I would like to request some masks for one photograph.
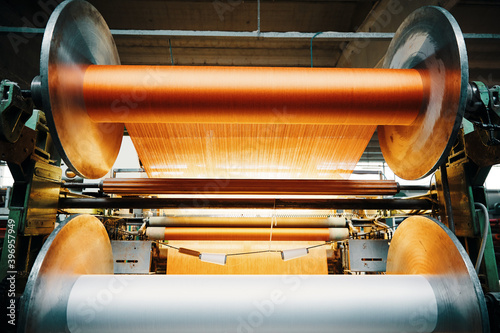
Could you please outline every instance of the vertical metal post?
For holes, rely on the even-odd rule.
[[[257,22],[258,26],[257,29],[257,33],[260,34],[261,30],[261,21],[260,16],[261,8],[261,4],[260,0],[258,0],[257,3],[257,8],[258,6],[257,11],[258,11]]]
[[[448,224],[449,229],[454,233],[455,233],[455,228],[452,209],[451,199],[446,166],[446,162],[442,164],[440,168],[443,188],[443,193],[444,195],[446,212]]]

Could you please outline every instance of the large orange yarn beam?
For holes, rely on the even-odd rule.
[[[398,184],[393,181],[371,180],[320,180],[272,179],[229,179],[159,178],[109,178],[102,181],[102,190],[106,193],[125,195],[164,194],[234,194],[257,195],[393,195],[398,193]]]
[[[270,241],[271,228],[228,228],[206,227],[191,228],[189,227],[150,227],[146,229],[146,234],[149,239],[158,240],[201,240],[224,241]],[[349,237],[349,232],[347,228],[274,228],[272,231],[272,240],[279,241],[333,241],[345,239]]]
[[[123,66],[89,65],[85,72],[83,87],[85,106],[90,117],[94,122],[143,123],[215,123],[238,124],[334,124],[357,125],[410,125],[419,114],[424,96],[423,80],[419,71],[412,69],[370,69],[243,67]]]

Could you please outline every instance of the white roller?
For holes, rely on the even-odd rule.
[[[309,253],[309,250],[306,248],[298,248],[296,249],[290,249],[281,251],[281,254],[282,260],[286,261],[297,258],[305,256]]]
[[[227,258],[226,254],[216,253],[201,253],[199,257],[201,261],[206,262],[222,265],[225,265],[226,263]]]
[[[349,238],[349,229],[347,228],[329,228],[330,241],[339,241],[344,240]]]
[[[326,218],[326,223],[328,227],[345,227],[347,222],[345,217],[340,217],[328,216],[330,217]]]
[[[175,225],[175,219],[170,218],[172,217],[162,216],[152,216],[154,217],[149,217],[148,222],[149,220],[149,226],[154,227],[168,226]]]
[[[178,333],[205,332],[215,333],[286,332],[290,333],[317,332],[369,332],[373,333],[418,332],[432,332],[436,325],[438,317],[436,298],[431,286],[424,276],[385,276],[381,275],[363,276],[209,276],[184,275],[160,276],[131,276],[92,275],[79,277],[70,293],[67,309],[67,324],[71,332],[174,332]]]
[[[165,238],[165,229],[167,228],[161,227],[150,227],[146,229],[146,236],[147,236],[149,240],[164,240]]]

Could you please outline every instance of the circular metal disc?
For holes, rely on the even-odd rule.
[[[98,219],[90,215],[79,215],[67,219],[52,232],[39,253],[31,271],[20,305],[19,332],[66,332],[66,309],[68,297],[72,287],[78,276],[85,274],[113,274],[113,258],[111,246],[106,230]]]
[[[124,128],[124,124],[93,123],[87,114],[83,98],[83,78],[86,67],[90,64],[107,65],[120,65],[119,58],[114,41],[108,27],[99,12],[88,2],[79,0],[71,0],[60,4],[51,15],[43,36],[40,65],[41,69],[43,106],[54,143],[66,164],[79,176],[93,179],[103,177],[112,167],[120,149]]]
[[[442,8],[429,6],[418,9],[407,18],[398,29],[390,45],[384,60],[384,68],[414,68],[420,70],[423,75],[426,98],[423,102],[422,111],[411,126],[378,126],[378,134],[381,150],[388,165],[399,177],[410,180],[417,179],[430,175],[445,161],[455,140],[463,118],[468,81],[468,63],[464,39],[458,24],[451,14]]]
[[[404,221],[397,229],[390,246],[387,261],[387,274],[410,274],[425,275],[433,288],[437,298],[439,318],[435,332],[489,332],[489,322],[484,295],[477,275],[467,253],[454,234],[441,223],[430,218],[418,216],[412,216]]]

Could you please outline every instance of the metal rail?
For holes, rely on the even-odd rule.
[[[141,209],[174,208],[242,208],[297,209],[384,209],[427,210],[432,208],[432,203],[424,199],[227,199],[193,198],[174,199],[166,198],[142,198],[127,197],[123,198],[60,198],[59,203],[59,209],[72,208],[101,208],[130,209],[134,208]]]
[[[185,30],[152,30],[130,29],[110,29],[113,36],[147,36],[170,37],[208,37],[245,38],[274,39],[311,39],[316,33],[292,32],[270,32],[248,31],[213,31],[207,30],[203,31]],[[363,40],[368,39],[378,41],[389,41],[393,39],[395,33],[365,32],[331,32],[324,32],[314,38],[317,39],[326,39],[336,41],[342,41]],[[0,26],[0,33],[44,34],[45,28],[16,27],[4,26]],[[500,39],[500,34],[482,33],[463,33],[464,39]]]

